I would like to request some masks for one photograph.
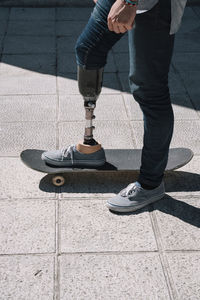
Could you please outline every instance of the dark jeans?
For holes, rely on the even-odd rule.
[[[173,50],[174,39],[174,35],[169,35],[171,18],[171,0],[160,0],[158,4],[149,11],[136,16],[134,28],[129,33],[130,72],[129,77],[130,88],[135,100],[138,102],[143,112],[144,120],[144,140],[140,173],[138,180],[142,183],[155,186],[161,183],[168,158],[169,147],[173,132],[174,118],[169,92],[168,83],[168,75],[171,58]],[[88,22],[82,33],[79,37],[76,44],[76,58],[77,64],[87,69],[98,69],[106,65],[108,52],[113,46],[124,34],[119,34],[109,31],[107,24],[107,17],[111,7],[116,0],[98,0],[98,1]]]

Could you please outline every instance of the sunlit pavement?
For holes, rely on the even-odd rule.
[[[200,299],[200,271],[199,267],[200,253],[200,82],[200,7],[191,6],[186,8],[182,26],[176,37],[175,49],[169,78],[171,95],[175,117],[175,128],[171,147],[186,147],[192,149],[195,155],[189,164],[175,172],[171,172],[165,175],[166,197],[155,204],[133,214],[120,215],[109,212],[106,207],[106,199],[117,193],[128,184],[136,179],[137,174],[74,174],[66,176],[66,184],[61,188],[56,188],[52,185],[50,176],[28,169],[19,159],[20,152],[28,148],[51,149],[59,148],[82,140],[85,126],[83,100],[78,91],[74,46],[91,13],[92,8],[0,8],[0,47],[1,51],[0,74],[0,166],[1,170],[0,183],[0,299],[6,300],[29,299],[93,299],[153,299]],[[109,53],[107,65],[105,69],[103,90],[97,102],[95,126],[95,138],[102,143],[104,148],[142,148],[143,119],[140,109],[130,93],[128,83],[129,62],[127,34]]]

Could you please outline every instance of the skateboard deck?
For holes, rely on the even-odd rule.
[[[89,172],[122,171],[139,171],[141,163],[141,157],[142,149],[105,149],[106,158],[106,162],[103,166],[96,168],[89,167],[89,168],[75,166],[71,167],[55,167],[48,165],[41,159],[41,154],[46,150],[32,149],[28,149],[21,152],[20,157],[24,164],[28,167],[34,170],[45,173],[50,174],[57,174],[57,176],[54,176],[52,181],[54,185],[59,186],[63,185],[65,180],[62,175],[63,173],[78,172]],[[179,168],[187,164],[193,157],[193,153],[190,149],[186,148],[173,148],[169,150],[169,157],[167,166],[165,171],[171,171]]]

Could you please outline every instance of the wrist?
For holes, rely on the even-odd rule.
[[[138,5],[138,0],[122,0],[122,1],[125,5],[134,7]]]

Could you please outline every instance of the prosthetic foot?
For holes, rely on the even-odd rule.
[[[53,166],[62,167],[73,167],[71,166],[80,167],[98,167],[104,165],[105,161],[106,161],[104,149],[101,146],[93,137],[93,133],[94,127],[92,122],[95,117],[94,114],[94,110],[96,106],[96,102],[101,91],[102,85],[103,72],[103,68],[96,70],[86,70],[79,66],[78,67],[78,78],[79,90],[84,99],[85,116],[86,120],[85,130],[84,137],[84,141],[76,145],[72,145],[65,147],[60,150],[47,151],[42,154],[42,159],[48,164]]]

